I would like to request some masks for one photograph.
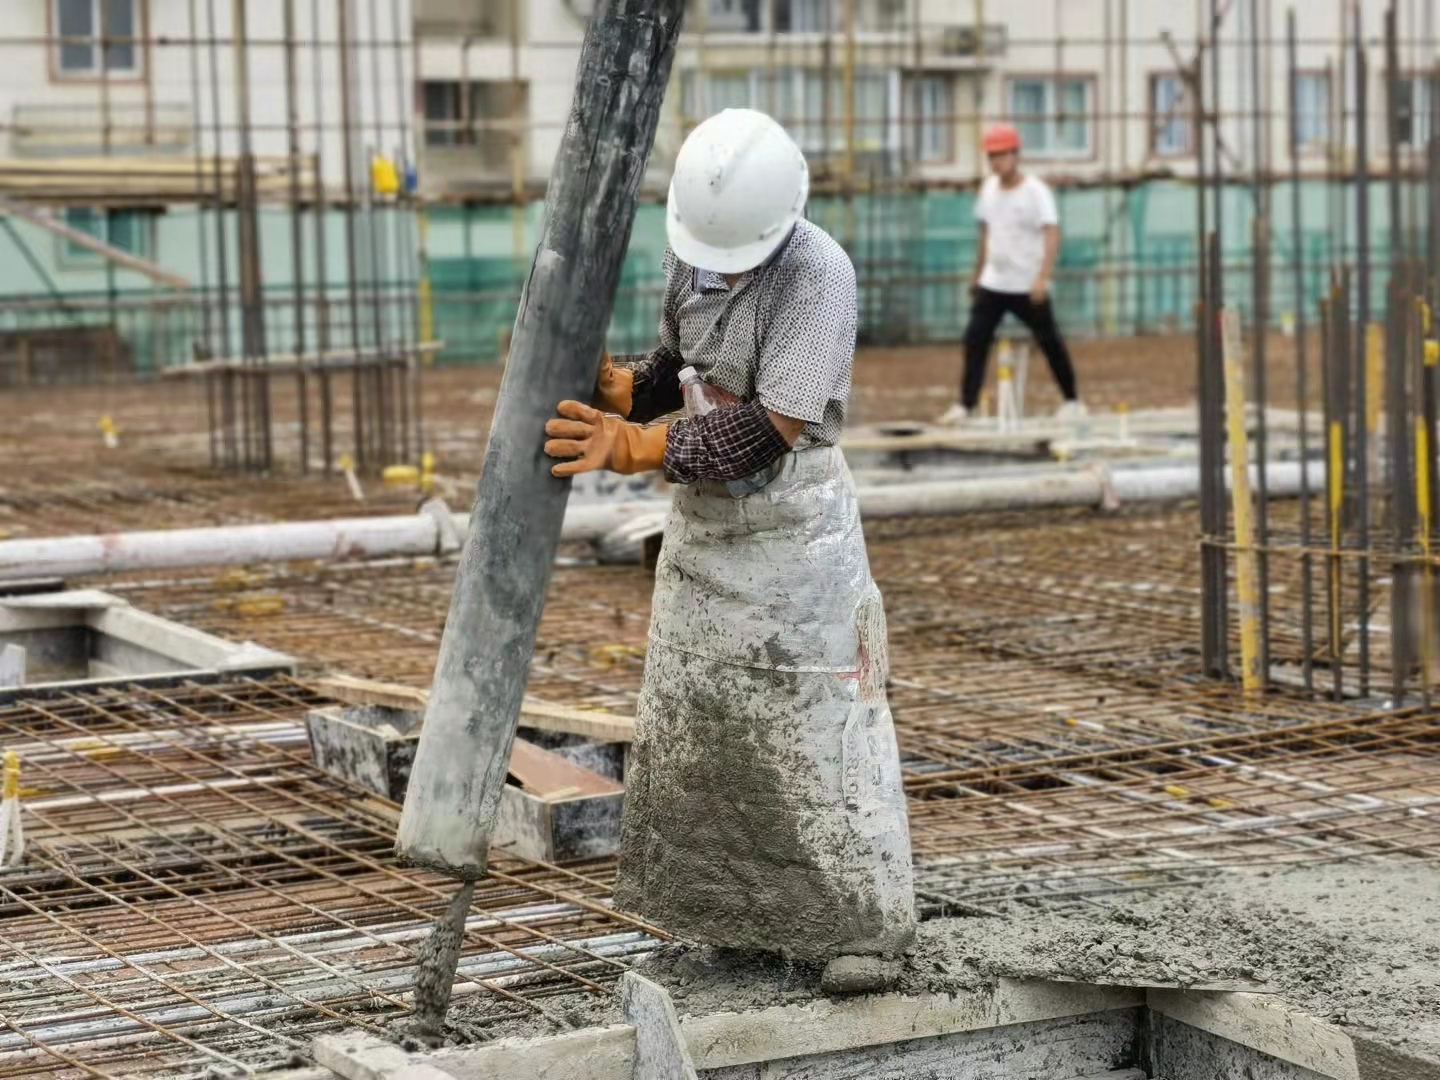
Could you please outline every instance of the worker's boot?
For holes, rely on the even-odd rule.
[[[827,994],[877,993],[891,989],[898,983],[902,969],[902,962],[876,956],[858,955],[843,955],[834,958],[828,962],[821,976],[821,991]]]

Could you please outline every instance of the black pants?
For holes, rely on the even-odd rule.
[[[1036,305],[1027,293],[1004,293],[978,287],[974,291],[973,304],[964,337],[965,363],[961,401],[967,408],[974,409],[978,403],[996,330],[1007,312],[1013,314],[1030,329],[1046,359],[1065,401],[1077,399],[1076,378],[1071,359],[1054,317],[1052,305],[1048,300]]]

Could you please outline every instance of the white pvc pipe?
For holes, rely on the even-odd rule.
[[[858,489],[861,515],[871,518],[926,516],[1078,506],[1104,506],[1108,492],[1121,502],[1171,501],[1199,496],[1199,470],[1194,465],[1120,469],[1108,473],[1098,467],[1032,475],[898,484]],[[1267,487],[1271,497],[1293,497],[1300,493],[1301,473],[1299,462],[1271,463],[1267,470]],[[1319,465],[1312,470],[1319,476]]]
[[[0,578],[74,576],[113,572],[305,560],[434,555],[453,548],[438,526],[438,515],[423,514],[0,541]],[[1021,476],[977,477],[864,487],[857,492],[862,515],[869,518],[947,515],[979,512],[1104,505],[1112,494],[1121,502],[1170,501],[1196,497],[1199,489],[1199,467],[1188,465],[1128,468],[1107,472],[1099,468],[1076,469]],[[668,501],[659,498],[611,504],[579,504],[567,510],[561,537],[567,542],[601,540],[641,514],[664,510]],[[1271,463],[1267,473],[1269,494],[1275,498],[1298,495],[1301,475],[1299,462]],[[454,514],[455,535],[464,536],[469,515]],[[1322,471],[1318,464],[1313,467],[1317,483]]]
[[[361,558],[382,555],[425,555],[437,551],[437,523],[429,514],[411,515],[55,537],[0,542],[0,578],[60,576],[205,565],[218,565],[312,559]]]

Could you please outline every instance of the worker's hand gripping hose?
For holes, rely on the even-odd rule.
[[[557,408],[559,418],[549,420],[546,425],[545,454],[565,460],[551,468],[554,476],[565,477],[600,469],[623,474],[633,474],[662,468],[669,425],[647,427],[628,423],[576,401],[561,401]]]
[[[627,419],[633,406],[633,392],[634,372],[627,368],[616,368],[608,351],[603,356],[593,400],[594,407],[608,413],[612,413]]]

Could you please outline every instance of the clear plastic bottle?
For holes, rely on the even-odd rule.
[[[705,415],[717,408],[729,406],[738,403],[736,399],[725,391],[710,385],[701,377],[693,366],[687,366],[678,373],[687,418],[692,418]]]

